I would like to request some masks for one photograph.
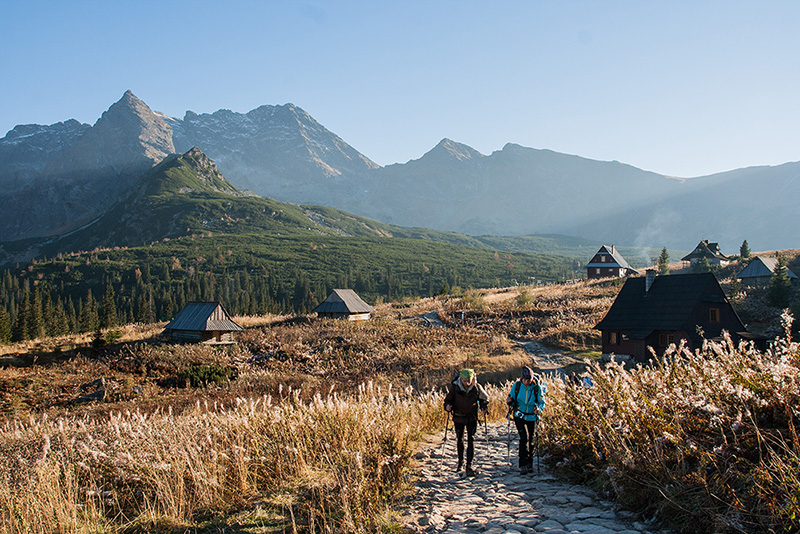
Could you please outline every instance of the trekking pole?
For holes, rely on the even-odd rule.
[[[541,419],[537,419],[534,426],[534,433],[535,439],[534,447],[537,460],[537,475],[540,471],[540,461],[538,445],[539,445],[539,437],[538,428],[540,420]]]
[[[446,422],[444,436],[442,444],[442,448],[441,455],[443,458],[445,449],[447,438],[447,433],[449,425],[450,419],[450,413],[447,411],[445,411],[446,417]]]
[[[507,422],[507,460],[510,464],[510,445],[511,441],[510,426],[511,419],[510,418],[511,414],[511,410],[509,409],[506,416]]]
[[[489,456],[489,444],[488,431],[487,412],[484,412],[484,419],[485,439],[486,449],[487,459]]]

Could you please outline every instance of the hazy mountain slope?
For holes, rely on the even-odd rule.
[[[632,244],[689,248],[702,239],[719,242],[724,253],[735,254],[744,240],[759,250],[772,250],[793,247],[797,242],[796,230],[800,225],[800,161],[773,167],[753,167],[691,179],[682,184],[677,194],[669,198],[651,200],[635,208],[611,216],[601,217],[575,229],[581,235],[596,239],[601,235],[615,235],[620,242]]]
[[[212,158],[230,181],[239,188],[249,189],[261,195],[295,203],[314,203],[337,206],[348,196],[355,194],[368,171],[379,167],[321,125],[302,109],[291,104],[281,106],[262,106],[245,114],[224,110],[209,114],[187,112],[183,120],[170,119],[176,148],[182,151],[196,145]]]
[[[551,232],[566,233],[582,221],[626,207],[656,195],[674,194],[679,185],[677,181],[616,162],[601,162],[545,150],[538,150],[510,144],[488,156],[484,156],[467,146],[445,139],[420,159],[376,170],[368,195],[343,206],[347,210],[398,225],[410,225],[475,234],[513,235]],[[397,196],[403,191],[402,201]]]

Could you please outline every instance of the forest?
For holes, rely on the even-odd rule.
[[[0,341],[7,342],[111,328],[120,324],[167,321],[189,301],[220,301],[232,315],[308,313],[335,288],[352,288],[369,303],[443,294],[462,288],[494,287],[569,279],[575,276],[575,260],[555,255],[511,253],[416,239],[367,237],[353,238],[319,235],[213,235],[209,233],[162,241],[145,247],[99,249],[89,252],[69,253],[8,268],[0,273]]]

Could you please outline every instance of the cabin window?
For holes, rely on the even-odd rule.
[[[606,257],[602,255],[600,257],[600,261],[603,262],[607,261],[606,260]]]
[[[618,335],[617,332],[610,332],[609,335],[609,344],[614,345],[618,344],[619,343],[618,339]]]
[[[709,321],[712,323],[719,323],[720,321],[719,313],[719,309],[717,308],[710,308],[709,311]]]
[[[670,333],[660,333],[659,336],[659,346],[668,346],[675,343],[675,339],[674,334]]]
[[[596,274],[598,274],[598,276],[601,272],[601,268],[596,268]]]

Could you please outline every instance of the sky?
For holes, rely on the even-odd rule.
[[[362,1],[200,0],[0,0],[0,137],[18,124],[50,124],[72,118],[91,124],[129,89],[155,110],[181,119],[187,110],[207,114],[223,108],[243,113],[262,105],[295,104],[380,166],[419,158],[445,137],[466,144],[487,155],[511,143],[607,161],[615,160],[669,176],[694,177],[755,165],[776,165],[800,158],[800,2],[760,0],[580,1],[366,0]]]

